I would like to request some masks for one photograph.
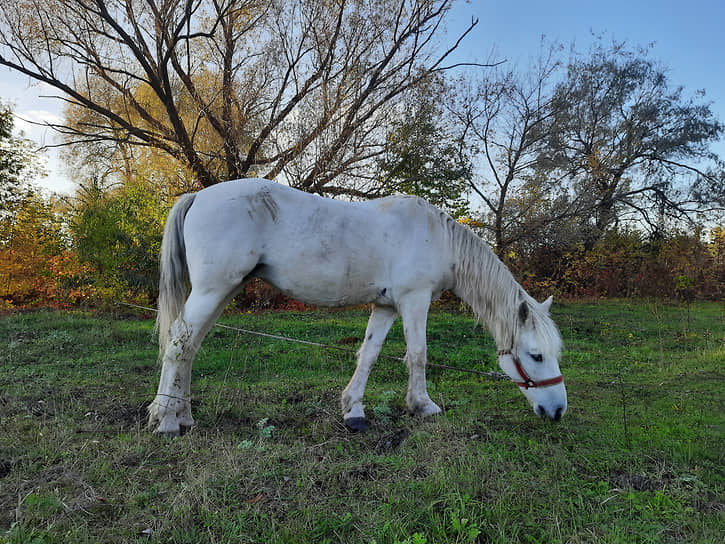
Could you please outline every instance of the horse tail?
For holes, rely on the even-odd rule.
[[[159,294],[157,308],[156,331],[159,335],[159,358],[162,358],[170,336],[171,326],[183,311],[184,303],[189,291],[189,276],[185,250],[184,233],[184,219],[195,198],[196,194],[187,194],[181,196],[172,208],[166,220],[160,254],[160,271]]]

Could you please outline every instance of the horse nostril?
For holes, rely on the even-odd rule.
[[[535,411],[541,418],[545,418],[551,421],[560,421],[563,415],[564,411],[564,406],[558,406],[553,413],[547,411],[543,405],[537,405]]]

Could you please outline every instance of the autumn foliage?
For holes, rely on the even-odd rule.
[[[584,298],[651,297],[673,299],[688,297],[713,300],[721,299],[725,290],[725,230],[721,227],[714,227],[706,241],[701,232],[679,233],[653,240],[645,238],[639,231],[611,230],[588,251],[581,244],[563,248],[541,247],[530,255],[519,257],[515,255],[509,264],[525,288],[541,295],[553,293],[564,298]]]
[[[11,218],[7,217],[0,222],[0,304],[5,308],[48,306],[59,307],[109,307],[119,302],[153,305],[156,298],[157,262],[164,217],[171,200],[148,185],[139,184],[112,190],[87,188],[70,204],[34,195],[29,197]],[[525,288],[538,297],[550,294],[565,298],[652,297],[674,299],[720,299],[725,291],[725,228],[716,226],[705,235],[701,232],[683,232],[650,240],[637,230],[612,230],[589,251],[581,245],[554,247],[548,245],[511,251],[503,258]],[[237,308],[247,310],[282,309],[303,310],[306,306],[292,300],[260,281],[249,284],[236,301]]]

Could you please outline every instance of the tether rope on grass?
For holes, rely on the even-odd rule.
[[[322,348],[356,354],[356,350],[339,346],[288,337],[280,335],[245,329],[231,326],[219,323],[215,323],[216,327],[230,330],[246,334],[263,337]],[[437,363],[426,362],[426,366],[442,369],[474,374],[494,379],[501,379],[510,380],[509,376],[505,374],[493,371],[483,371],[458,367]],[[134,304],[122,302],[116,302],[119,305],[136,308],[157,313],[157,309]],[[406,361],[403,357],[379,354],[377,358],[384,358],[399,361]]]

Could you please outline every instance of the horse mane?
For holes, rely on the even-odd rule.
[[[528,314],[532,320],[544,354],[558,358],[562,347],[562,342],[557,326],[544,308],[523,289],[510,271],[487,244],[467,227],[460,224],[445,214],[441,214],[444,220],[454,258],[457,264],[455,268],[456,294],[471,306],[477,320],[483,322],[491,333],[499,350],[512,348],[518,336],[521,323],[518,312],[522,302],[526,302],[529,310]]]

